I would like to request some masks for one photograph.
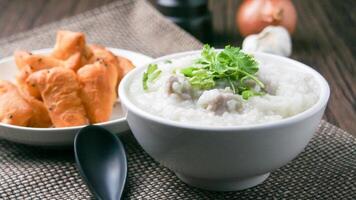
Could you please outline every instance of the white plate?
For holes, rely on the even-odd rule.
[[[44,146],[67,146],[73,144],[74,137],[78,130],[84,126],[69,127],[65,128],[33,128],[16,126],[0,123],[0,138],[15,142],[31,145]],[[117,102],[110,121],[98,124],[99,125],[114,133],[120,133],[128,130],[129,128],[119,102]],[[0,60],[0,80],[8,80],[15,83],[16,77],[18,70],[15,64],[13,57],[8,57]],[[144,65],[152,60],[152,58],[139,53],[121,49],[109,48],[113,53],[130,59],[137,68]],[[32,52],[36,54],[47,54],[53,50],[49,47],[48,49],[44,49],[33,51]]]

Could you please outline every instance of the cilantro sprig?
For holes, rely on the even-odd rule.
[[[158,78],[161,73],[161,70],[159,70],[157,64],[150,64],[148,67],[146,72],[144,72],[143,77],[143,88],[146,92],[148,89],[148,82],[153,82]]]
[[[238,47],[226,46],[222,52],[218,52],[213,48],[208,45],[204,45],[200,58],[191,66],[181,69],[181,73],[188,78],[191,85],[196,88],[204,90],[214,88],[218,80],[219,81],[224,81],[231,89],[236,94],[240,94],[246,100],[250,97],[264,94],[261,92],[255,91],[252,86],[247,82],[250,80],[256,83],[263,89],[265,86],[256,76],[258,69],[258,64],[252,56],[244,53]]]

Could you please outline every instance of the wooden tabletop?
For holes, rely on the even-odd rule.
[[[291,57],[313,67],[318,71],[326,78],[330,85],[331,91],[331,97],[324,118],[328,121],[355,135],[356,135],[356,105],[355,101],[356,87],[356,69],[355,54],[356,50],[355,39],[356,1],[352,0],[335,1],[333,0],[318,0],[314,1],[306,0],[296,0],[294,1],[298,14],[298,20],[297,29],[293,36],[293,53]],[[0,38],[6,37],[26,30],[89,10],[106,4],[116,0],[82,0],[74,1],[52,0],[0,0]],[[230,44],[241,45],[242,39],[235,25],[235,14],[237,6],[241,3],[241,0],[237,0],[215,1],[211,0],[209,6],[213,16],[214,38],[212,43],[217,46],[222,46],[226,44]]]

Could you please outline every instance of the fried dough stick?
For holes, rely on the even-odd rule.
[[[14,125],[23,126],[27,126],[29,123],[32,116],[32,110],[31,106],[27,103],[21,95],[16,86],[11,83],[7,81],[1,81],[0,79],[0,121],[3,123]]]
[[[45,105],[49,112],[50,117],[54,126],[57,127],[67,127],[71,126],[84,125],[89,123],[84,106],[79,96],[80,85],[76,75],[71,69],[57,67],[46,70],[41,70],[32,74],[28,77],[27,82],[29,85],[33,85],[40,93]]]
[[[15,57],[15,61],[17,66],[20,70],[20,72],[17,76],[17,81],[22,91],[23,91],[38,99],[40,99],[40,94],[30,86],[26,84],[26,80],[31,73],[44,69],[47,69],[55,67],[66,67],[71,69],[72,67],[77,65],[78,60],[77,59],[73,57],[65,61],[60,60],[52,57],[51,56],[41,55],[36,55],[26,51],[15,51],[14,55]]]
[[[110,81],[110,85],[114,85],[115,89],[114,88],[115,92],[111,93],[116,100],[117,96],[117,89],[119,80],[119,76],[121,76],[120,72],[118,69],[119,63],[116,56],[109,51],[104,47],[103,47],[96,45],[90,45],[89,47],[93,54],[89,62],[92,63],[98,62],[106,67],[108,72],[108,77]]]
[[[118,76],[117,78],[119,83],[122,78],[130,71],[134,68],[133,64],[130,60],[120,56],[116,56],[104,47],[97,45],[89,45],[89,49],[92,51],[93,55],[89,61],[91,63],[92,63],[100,59],[105,61],[106,63],[116,67]]]
[[[29,52],[21,50],[17,50],[19,51],[15,51],[14,55],[15,59],[15,62],[18,68],[21,70],[28,66],[29,66],[32,71],[38,71],[42,69],[48,69],[54,67],[65,67],[71,69],[78,65],[78,61],[75,57],[71,57],[65,60],[61,60],[47,55],[33,54]]]
[[[78,61],[75,65],[71,65],[71,69],[75,71],[76,71],[81,67],[86,64],[87,64],[88,60],[92,55],[91,51],[87,48],[84,33],[78,32],[74,32],[62,30],[57,32],[56,43],[54,47],[54,49],[52,53],[52,56],[58,59],[63,60],[72,59]]]
[[[119,83],[123,77],[130,71],[135,68],[134,64],[128,59],[120,56],[117,56],[117,58],[119,62],[119,69],[121,76],[119,78]]]
[[[37,100],[30,96],[24,94],[13,84],[7,81],[0,81],[0,118],[1,122],[14,125],[35,127],[39,127],[43,128],[50,127],[52,124],[47,111],[43,103]]]
[[[28,126],[30,127],[47,128],[52,126],[52,123],[47,109],[44,104],[44,103],[25,93],[21,92],[22,97],[26,100],[25,101],[29,104],[32,109],[32,116],[29,122]]]
[[[102,62],[98,61],[94,63],[86,65],[78,70],[77,75],[82,87],[80,95],[86,109],[89,118],[91,123],[97,123],[104,122],[109,120],[112,113],[113,105],[116,100],[116,82],[110,81],[110,69]]]

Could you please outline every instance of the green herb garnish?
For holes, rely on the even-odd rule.
[[[171,64],[173,62],[170,60],[165,60],[164,63],[167,64]]]
[[[241,95],[243,98],[243,99],[247,100],[249,97],[256,96],[260,96],[266,94],[263,92],[257,92],[253,90],[246,90],[242,92]]]
[[[161,73],[161,70],[159,70],[157,64],[150,64],[147,69],[145,73],[144,71],[143,78],[143,89],[147,91],[148,89],[148,82],[153,82],[158,78]]]
[[[226,46],[224,50],[220,52],[218,52],[213,48],[208,45],[204,45],[200,58],[191,66],[181,69],[181,73],[188,78],[191,85],[196,88],[201,89],[210,89],[215,87],[217,81],[224,81],[231,89],[236,94],[240,94],[245,100],[252,96],[262,95],[263,93],[255,91],[250,84],[246,84],[248,80],[251,80],[264,89],[264,85],[255,75],[258,70],[258,64],[252,56],[244,53],[238,47]]]

